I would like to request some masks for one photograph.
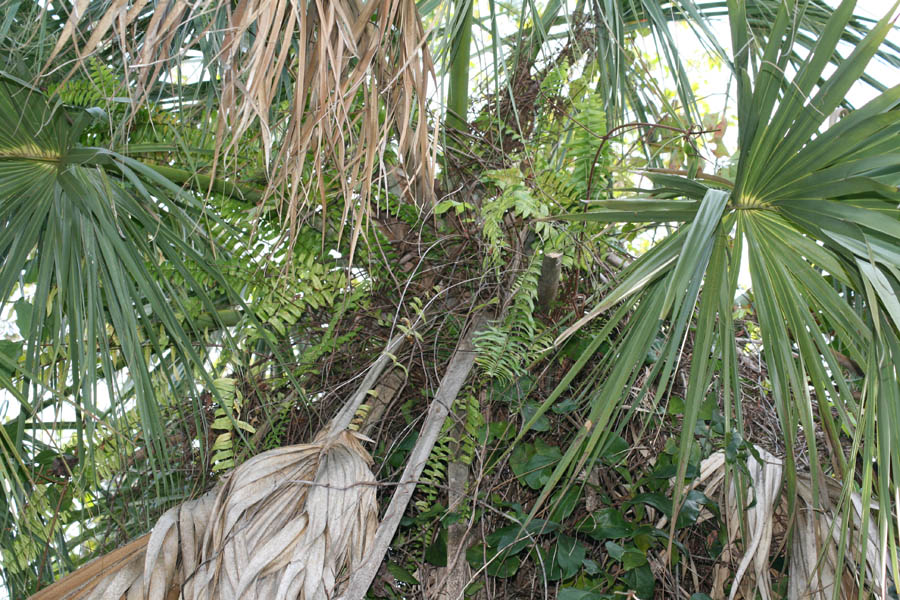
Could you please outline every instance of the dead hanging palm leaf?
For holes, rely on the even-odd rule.
[[[422,207],[432,203],[436,145],[427,128],[425,97],[434,69],[414,0],[240,0],[232,11],[232,3],[208,0],[189,3],[184,0],[112,0],[104,14],[86,16],[87,0],[76,1],[45,69],[72,43],[76,68],[91,54],[117,42],[124,57],[132,57],[134,103],[147,100],[154,86],[170,75],[170,68],[190,47],[213,47],[216,63],[210,73],[219,100],[215,159],[235,153],[245,134],[259,134],[269,175],[268,196],[275,196],[290,234],[296,233],[304,207],[314,197],[324,210],[327,206],[323,163],[326,159],[339,174],[344,216],[353,215],[353,247],[366,217],[376,163],[381,165],[394,190]],[[384,159],[389,139],[397,138],[396,165],[386,165]]]
[[[878,544],[878,533],[873,514],[866,520],[867,536],[865,550],[860,552],[864,515],[862,499],[857,492],[849,492],[849,505],[840,501],[844,491],[838,481],[826,479],[818,486],[819,503],[814,500],[813,486],[808,474],[798,474],[795,526],[792,532],[787,600],[831,600],[838,586],[837,597],[844,600],[860,597],[861,589],[880,598],[892,584],[889,573],[884,570],[884,555]],[[783,461],[757,446],[758,459],[751,457],[748,461],[748,484],[742,510],[738,505],[734,482],[725,491],[726,465],[724,453],[718,451],[702,462],[699,476],[691,487],[703,487],[706,496],[717,499],[724,508],[729,540],[716,571],[710,596],[716,600],[759,597],[764,600],[776,597],[772,593],[770,549],[785,539],[790,516],[787,499],[781,494]],[[741,512],[746,516],[745,538],[739,543]],[[841,559],[838,554],[842,536],[846,536],[849,546]],[[726,595],[725,586],[731,580],[730,592]],[[879,508],[873,501],[872,508],[876,512]],[[845,524],[844,514],[850,515]]]
[[[186,600],[209,600],[239,598],[246,600],[316,600],[335,597],[351,571],[361,563],[374,537],[378,514],[371,459],[354,434],[347,431],[312,442],[265,452],[240,465],[222,485],[203,496],[167,511],[158,521],[151,534],[120,550],[99,558],[33,596],[31,600],[167,600],[174,597]]]

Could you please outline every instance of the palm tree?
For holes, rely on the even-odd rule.
[[[548,2],[547,6],[422,2],[417,9],[434,30],[427,39],[412,0],[316,3],[178,3],[8,3],[0,25],[0,255],[0,299],[21,335],[0,345],[0,380],[17,412],[2,429],[4,579],[13,596],[24,596],[96,554],[146,531],[165,510],[207,487],[207,478],[287,439],[275,434],[301,406],[306,440],[342,406],[343,426],[378,380],[376,369],[345,405],[315,364],[345,344],[369,357],[385,344],[356,338],[345,322],[375,323],[366,295],[388,302],[391,340],[378,363],[438,389],[415,451],[410,438],[389,440],[373,451],[386,465],[410,455],[402,481],[423,481],[412,520],[437,536],[426,545],[454,570],[461,552],[487,582],[517,573],[525,552],[574,597],[600,597],[579,534],[603,542],[603,527],[588,518],[573,529],[571,512],[592,493],[585,478],[634,423],[682,394],[684,409],[662,556],[674,574],[684,573],[677,530],[698,500],[681,486],[697,461],[695,431],[710,396],[721,406],[726,478],[720,505],[739,515],[733,533],[757,515],[766,472],[747,437],[733,301],[744,255],[753,281],[749,295],[783,446],[787,536],[838,536],[830,574],[867,563],[871,574],[854,585],[883,594],[898,577],[896,507],[898,460],[898,259],[897,87],[887,87],[864,69],[875,55],[897,67],[899,49],[885,41],[896,5],[877,24],[853,15],[853,1],[833,9],[821,2]],[[738,151],[731,174],[700,171],[695,143],[703,113],[669,24],[684,21],[726,62],[737,88]],[[503,444],[487,471],[509,463],[516,480],[537,491],[525,510],[482,498],[452,518],[473,520],[486,506],[513,519],[480,544],[434,515],[441,484],[476,490],[474,441]],[[472,365],[450,361],[440,385],[427,383],[458,345],[470,343],[470,320],[490,322],[474,335],[481,384],[521,402],[524,425],[512,436],[493,428],[483,393],[460,391]],[[667,237],[607,281],[593,279],[590,239],[613,245],[630,234],[624,222],[668,227]],[[203,496],[161,518],[147,552],[161,561],[167,592],[177,555],[188,578],[196,540],[170,529],[191,506],[209,512]],[[556,255],[595,304],[538,319],[538,283],[553,277]],[[365,568],[349,584],[350,593],[365,593],[411,497],[413,487],[400,485]],[[646,30],[672,76],[674,96],[668,98],[631,43]],[[644,561],[613,582],[646,594],[647,550],[606,543],[603,553],[638,552]],[[635,179],[616,170],[610,146],[616,139],[635,143],[621,170],[645,169],[653,188],[634,191]],[[552,414],[570,415],[561,451],[536,440]],[[447,83],[443,128],[429,131],[429,83]],[[859,79],[877,88],[879,95],[863,107],[847,107],[846,93]],[[792,594],[804,592],[799,579],[827,578],[816,559],[803,571],[791,555]],[[400,343],[421,347],[422,335],[433,336],[434,355],[403,365]],[[677,139],[690,159],[686,169],[665,169],[663,158]],[[140,574],[130,554],[128,585],[151,586],[154,570]],[[731,29],[731,57],[714,30],[726,16]],[[336,371],[350,382],[359,367],[351,353]],[[388,561],[395,582],[418,581],[405,567]],[[839,106],[856,109],[828,130],[823,124]],[[552,364],[564,369],[549,388],[538,382]],[[446,183],[434,191],[437,146]],[[664,145],[649,130],[677,132]],[[443,78],[434,75],[429,48],[434,49]],[[754,584],[766,587],[765,569],[756,570]],[[318,462],[297,467],[317,478]],[[131,509],[130,494],[150,502]],[[457,429],[442,425],[451,408]],[[509,36],[502,20],[519,24]]]

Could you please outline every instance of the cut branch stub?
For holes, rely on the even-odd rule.
[[[538,281],[538,307],[542,312],[547,313],[550,309],[557,296],[560,276],[561,272],[561,252],[549,252],[544,254],[542,262],[540,277]]]

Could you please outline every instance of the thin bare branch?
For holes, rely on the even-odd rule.
[[[450,409],[474,364],[475,353],[472,338],[477,327],[473,326],[460,343],[449,363],[444,376],[432,402],[415,446],[411,452],[399,484],[375,535],[375,539],[363,562],[353,573],[341,600],[360,600],[364,597],[376,574],[404,513]]]

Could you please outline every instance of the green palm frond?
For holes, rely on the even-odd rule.
[[[31,319],[18,319],[23,340],[20,357],[4,358],[3,387],[18,399],[19,415],[4,428],[3,444],[17,460],[2,462],[8,481],[17,482],[3,518],[14,519],[24,505],[19,502],[31,492],[31,472],[36,454],[42,450],[40,427],[47,415],[72,412],[79,457],[92,457],[95,424],[109,416],[121,416],[133,407],[139,415],[145,442],[157,466],[167,463],[166,434],[158,398],[160,386],[196,404],[200,387],[215,390],[205,371],[206,349],[198,350],[195,343],[205,332],[191,318],[199,309],[214,317],[205,326],[224,330],[216,309],[241,304],[215,268],[212,257],[214,244],[205,229],[212,216],[204,213],[198,200],[141,163],[104,149],[80,147],[75,141],[91,117],[88,112],[70,112],[48,103],[38,91],[0,78],[0,293],[0,304],[5,308],[15,300],[17,313],[27,308]],[[200,279],[214,282],[214,291]],[[54,543],[50,535],[40,543]]]
[[[829,76],[823,75],[853,18],[853,2],[843,2],[823,26],[817,43],[792,77],[788,76],[796,47],[791,43],[804,21],[803,3],[782,3],[760,55],[751,53],[752,22],[745,2],[728,2],[738,79],[739,157],[733,189],[712,189],[698,181],[655,175],[662,198],[609,201],[600,210],[569,217],[581,220],[683,222],[674,234],[639,258],[622,275],[621,284],[563,338],[621,301],[636,308],[632,327],[618,347],[619,359],[597,390],[588,421],[590,427],[563,458],[551,485],[582,465],[607,438],[610,418],[641,363],[626,360],[644,355],[660,329],[668,338],[661,362],[659,389],[665,390],[688,325],[695,320],[677,482],[685,476],[699,410],[714,381],[725,410],[727,429],[741,426],[741,408],[732,313],[741,255],[748,254],[754,311],[758,316],[773,398],[785,443],[785,493],[791,507],[797,492],[796,451],[809,456],[813,505],[819,506],[818,480],[827,473],[845,482],[844,508],[853,489],[864,499],[864,517],[878,520],[882,564],[896,581],[898,532],[891,510],[870,511],[873,504],[890,505],[900,484],[900,425],[896,400],[900,394],[900,378],[896,372],[900,310],[896,296],[900,290],[900,191],[900,88],[890,88],[831,128],[823,130],[828,115],[841,104],[888,33],[896,4]],[[865,374],[858,388],[839,365],[835,352],[848,356]],[[840,547],[838,563],[860,561]],[[828,448],[818,447],[813,431],[823,431]],[[804,449],[795,448],[799,432],[806,432]],[[831,467],[819,461],[823,454],[832,456]],[[881,582],[869,581],[870,590],[881,590]]]

